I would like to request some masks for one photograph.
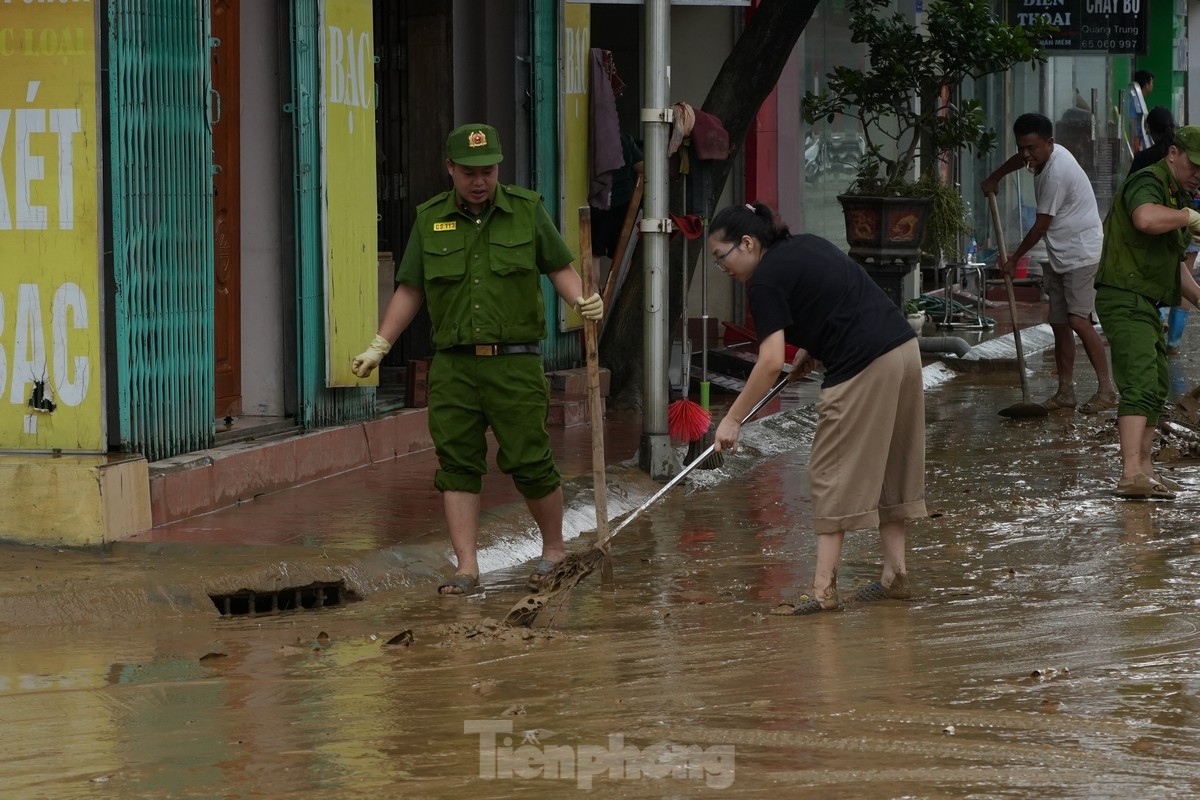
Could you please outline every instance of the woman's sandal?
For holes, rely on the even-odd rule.
[[[1105,397],[1098,393],[1077,409],[1084,414],[1095,414],[1118,407],[1119,399],[1115,396],[1109,397]]]
[[[908,583],[906,574],[896,574],[887,588],[878,580],[859,590],[854,597],[855,602],[868,602],[888,600],[911,600],[911,590]]]
[[[1163,485],[1167,490],[1174,492],[1178,492],[1182,491],[1184,487],[1175,481],[1163,475],[1151,475],[1152,479]]]
[[[1144,473],[1140,473],[1129,479],[1122,478],[1113,493],[1118,497],[1126,499],[1174,499],[1176,495],[1157,479]]]
[[[797,616],[814,614],[824,611],[839,611],[842,607],[840,602],[831,607],[825,607],[815,598],[807,594],[801,594],[790,601],[778,604],[770,613],[774,615]]]
[[[1075,409],[1077,404],[1073,401],[1067,402],[1055,395],[1047,399],[1041,403],[1042,406],[1051,411],[1062,409]]]

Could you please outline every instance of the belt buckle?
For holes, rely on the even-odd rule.
[[[498,346],[493,344],[491,345],[484,345],[476,344],[474,347],[476,356],[493,356],[497,354],[498,350]]]

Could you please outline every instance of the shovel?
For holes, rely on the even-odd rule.
[[[1019,376],[1022,392],[1022,401],[1000,410],[999,415],[1012,418],[1029,418],[1044,417],[1048,415],[1048,409],[1040,403],[1033,403],[1030,399],[1022,342],[1018,323],[1012,278],[1007,273],[1003,273],[1012,324]],[[987,197],[996,234],[998,247],[997,254],[998,264],[1004,264],[1009,259],[1001,225],[1000,216],[995,194],[989,193]]]

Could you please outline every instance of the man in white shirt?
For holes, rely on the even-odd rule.
[[[1042,403],[1049,409],[1074,409],[1077,405],[1073,377],[1076,334],[1097,376],[1098,392],[1078,409],[1084,413],[1096,413],[1116,407],[1118,401],[1103,343],[1094,327],[1095,279],[1103,242],[1103,230],[1090,180],[1071,153],[1064,147],[1054,144],[1052,122],[1042,114],[1029,113],[1019,116],[1012,127],[1018,151],[980,184],[985,194],[995,194],[1002,177],[1025,166],[1035,175],[1036,221],[1005,263],[998,265],[1004,275],[1013,276],[1017,262],[1041,240],[1045,242],[1051,268],[1042,278],[1049,298],[1048,321],[1053,330],[1059,385],[1055,394]]]

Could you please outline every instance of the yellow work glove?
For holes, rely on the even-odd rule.
[[[367,350],[352,359],[352,372],[360,378],[368,378],[390,349],[391,345],[383,336],[375,335]]]
[[[1193,208],[1186,209],[1189,217],[1188,228],[1193,238],[1200,242],[1200,212]]]
[[[574,303],[574,305],[579,314],[586,320],[597,321],[601,319],[603,315],[603,302],[601,296],[597,293],[593,293],[590,297],[579,297]]]

